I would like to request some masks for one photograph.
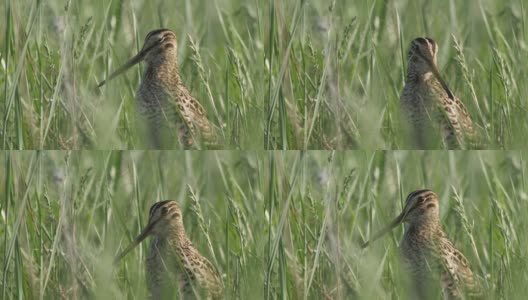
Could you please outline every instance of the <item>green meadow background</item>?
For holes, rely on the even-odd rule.
[[[439,44],[439,66],[451,89],[465,103],[487,147],[491,149],[522,149],[528,139],[526,67],[527,45],[526,3],[522,0],[436,1],[366,1],[279,0],[147,1],[27,1],[4,0],[0,6],[0,141],[3,149],[142,149],[145,143],[135,111],[134,95],[141,78],[142,65],[137,66],[100,89],[95,88],[96,84],[139,51],[145,35],[152,29],[166,27],[176,32],[179,44],[179,63],[184,83],[203,105],[230,149],[408,149],[400,132],[399,95],[403,87],[407,52],[411,39],[420,36],[433,37]]]
[[[147,296],[144,267],[148,239],[113,268],[111,259],[138,234],[147,221],[148,210],[155,201],[174,198],[181,204],[187,232],[196,246],[221,272],[228,299],[406,299],[408,295],[399,270],[398,243],[404,233],[401,226],[363,250],[359,245],[400,213],[407,195],[416,189],[429,188],[439,194],[442,226],[456,247],[464,253],[483,286],[486,299],[524,299],[528,291],[528,264],[527,217],[528,205],[526,152],[468,151],[424,151],[276,152],[198,151],[192,152],[115,152],[101,151],[21,152],[1,152],[0,193],[0,292],[2,299],[143,299]]]
[[[265,270],[262,263],[267,241],[264,237],[270,227],[264,217],[264,202],[261,182],[263,167],[262,158],[255,153],[229,152],[109,152],[105,151],[41,152],[2,152],[0,162],[5,172],[0,173],[1,214],[0,239],[0,299],[147,299],[144,263],[149,242],[144,243],[123,259],[116,267],[111,266],[113,258],[133,240],[147,223],[149,208],[157,201],[172,199],[180,203],[187,232],[197,249],[219,269],[226,284],[226,299],[246,299],[253,294],[262,295],[262,286]]]
[[[142,76],[143,64],[136,66],[100,89],[95,88],[98,83],[139,51],[148,32],[160,28],[169,28],[177,34],[179,55],[178,62],[184,83],[205,108],[210,119],[224,140],[226,149],[263,149],[264,78],[261,12],[257,1],[227,0],[203,1],[109,1],[105,0],[85,1],[53,1],[4,0],[0,5],[0,149],[145,149],[146,143],[135,108],[135,92]]]
[[[526,58],[528,53],[527,42],[527,2],[522,0],[434,1],[383,1],[374,1],[270,1],[266,17],[270,25],[265,30],[266,63],[270,70],[269,90],[266,96],[265,147],[271,149],[409,149],[401,133],[399,99],[404,84],[408,46],[415,37],[432,37],[439,45],[438,62],[440,70],[448,85],[467,107],[487,149],[522,149],[526,146],[528,123],[528,98]]]

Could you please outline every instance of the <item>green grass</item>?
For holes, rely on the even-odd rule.
[[[439,66],[451,89],[465,103],[487,147],[491,149],[521,149],[526,147],[528,120],[525,116],[528,110],[527,69],[522,62],[526,60],[527,26],[525,18],[527,6],[524,1],[483,0],[479,1],[418,1],[270,1],[265,37],[266,59],[270,66],[265,126],[265,149],[409,149],[401,132],[399,105],[399,96],[403,86],[408,47],[412,39],[421,36],[433,37],[439,45]]]
[[[270,175],[265,181],[267,192],[265,199],[271,204],[276,235],[271,235],[266,258],[267,270],[273,272],[267,276],[265,295],[271,298],[306,299],[406,299],[408,295],[403,283],[405,276],[399,272],[398,243],[403,233],[403,225],[362,251],[360,244],[399,214],[408,194],[416,189],[427,188],[434,190],[440,197],[441,222],[445,231],[456,247],[467,256],[475,274],[481,278],[487,299],[523,299],[528,291],[525,283],[528,279],[527,266],[528,250],[526,213],[528,206],[525,153],[513,152],[434,152],[365,152],[361,151],[339,152],[311,152],[285,152],[269,154]]]
[[[155,28],[166,27],[173,29],[178,36],[180,68],[184,82],[205,107],[210,118],[226,141],[226,149],[393,149],[409,148],[400,130],[399,95],[403,87],[406,54],[411,40],[419,35],[433,37],[439,44],[439,66],[452,90],[465,103],[487,147],[491,149],[518,149],[526,147],[528,120],[525,116],[528,111],[525,61],[527,40],[526,5],[522,0],[442,1],[294,1],[244,1],[238,0],[182,1],[172,4],[160,0],[136,4],[120,1],[63,2],[59,1],[19,1],[5,0],[0,8],[0,60],[0,138],[3,149],[129,149],[144,148],[145,142],[135,110],[134,98],[143,66],[137,66],[98,91],[94,86],[138,51],[146,33]]]
[[[70,152],[17,152],[1,153],[0,201],[0,292],[2,299],[43,298],[144,299],[146,295],[144,264],[148,241],[133,251],[115,268],[111,265],[112,258],[138,234],[147,220],[148,209],[155,201],[174,198],[181,204],[186,228],[195,245],[222,273],[228,299],[315,299],[385,298],[405,299],[404,276],[399,272],[398,243],[404,231],[401,226],[363,250],[358,246],[399,213],[408,193],[416,189],[428,188],[437,192],[441,199],[441,222],[447,235],[469,260],[475,274],[480,277],[489,299],[523,299],[527,292],[528,245],[526,237],[528,204],[526,172],[528,168],[525,152],[474,151],[470,152],[411,152],[407,151],[377,152],[356,151],[344,152],[220,152],[139,152],[76,151]]]
[[[162,1],[22,1],[4,0],[0,6],[0,137],[1,149],[88,149],[93,151],[0,152],[0,299],[22,299],[145,299],[144,261],[148,242],[133,251],[114,269],[111,259],[133,239],[145,224],[150,205],[159,200],[176,199],[181,204],[188,233],[197,247],[222,273],[228,299],[318,299],[383,298],[406,299],[404,277],[399,271],[398,244],[403,232],[402,226],[362,251],[358,245],[398,214],[408,193],[419,188],[430,188],[441,196],[441,220],[447,235],[470,260],[473,271],[480,277],[490,299],[524,299],[528,291],[526,156],[525,152],[487,151],[294,152],[234,151],[181,152],[101,151],[96,149],[137,149],[145,146],[133,99],[144,67],[137,66],[99,90],[94,86],[139,50],[146,32],[161,27],[171,28],[178,37],[180,69],[184,83],[205,108],[230,149],[406,149],[400,129],[399,95],[403,85],[406,52],[410,41],[417,36],[431,36],[439,43],[439,66],[453,92],[462,99],[490,148],[520,149],[528,146],[526,46],[526,5],[522,0],[438,1],[280,1],[266,0]]]
[[[205,108],[212,122],[218,129],[227,149],[263,149],[263,87],[260,83],[266,78],[266,73],[256,62],[262,63],[260,11],[255,1],[249,2],[237,0],[201,1],[155,1],[131,4],[127,1],[17,1],[5,0],[0,7],[0,78],[0,148],[5,149],[130,149],[145,148],[146,143],[141,131],[141,121],[135,110],[135,92],[139,84],[143,66],[136,66],[101,89],[96,88],[97,83],[138,52],[147,33],[156,28],[171,28],[178,37],[179,63],[184,83]]]
[[[148,220],[148,209],[157,201],[175,198],[181,205],[188,234],[196,246],[224,275],[227,297],[245,299],[257,292],[262,294],[262,284],[265,272],[262,259],[266,243],[265,232],[268,226],[263,214],[264,206],[261,179],[264,158],[252,153],[225,152],[137,152],[76,151],[72,152],[20,152],[2,153],[0,163],[5,171],[0,173],[1,213],[0,239],[0,299],[77,299],[81,298],[104,299],[145,299],[146,293],[144,262],[149,243],[145,243],[127,256],[116,268],[112,267],[112,258],[137,235]]]

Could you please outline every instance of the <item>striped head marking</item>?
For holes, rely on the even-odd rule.
[[[177,42],[175,34],[171,31],[167,29],[159,29],[149,32],[145,38],[143,47],[140,53],[144,53],[144,58],[147,63],[151,63],[152,60],[158,59],[161,54],[167,52],[173,53],[175,56],[177,52]]]
[[[420,76],[424,74],[428,74],[432,73],[440,83],[450,99],[454,99],[455,97],[447,85],[447,84],[441,75],[437,65],[437,59],[438,45],[433,39],[420,37],[415,39],[411,42],[411,46],[408,53],[408,78],[417,78],[416,75]]]
[[[172,200],[168,200],[155,203],[151,206],[149,214],[149,219],[148,223],[143,230],[128,247],[115,257],[114,264],[118,262],[123,257],[132,250],[150,235],[161,235],[165,234],[169,227],[174,225],[181,230],[183,230],[183,226],[181,210],[177,202]]]
[[[414,59],[419,59],[423,60],[428,63],[437,64],[437,58],[438,46],[436,42],[430,38],[426,38],[420,37],[415,39],[411,42],[411,46],[408,55],[409,60]]]
[[[433,192],[424,188],[423,190],[418,190],[411,193],[407,196],[407,200],[402,213],[403,217],[402,222],[412,222],[427,217],[427,218],[434,217],[438,218],[439,214],[439,209],[438,196]]]
[[[418,190],[411,193],[407,196],[406,202],[402,212],[394,220],[372,236],[371,239],[362,245],[363,249],[370,244],[370,243],[379,238],[397,226],[404,222],[410,222],[408,223],[418,222],[425,220],[433,220],[435,223],[438,219],[439,215],[438,197],[435,193],[426,189]]]
[[[97,86],[100,87],[110,80],[125,72],[130,68],[143,60],[150,65],[156,62],[162,62],[167,59],[176,61],[177,51],[177,42],[175,34],[171,31],[167,29],[159,29],[149,32],[145,38],[143,47],[140,52],[126,63],[113,72],[106,80],[101,81]]]
[[[149,221],[147,227],[151,227],[152,235],[161,232],[158,228],[166,226],[167,222],[180,221],[182,220],[181,210],[179,205],[176,201],[172,200],[168,200],[164,201],[158,202],[151,206],[149,214]]]

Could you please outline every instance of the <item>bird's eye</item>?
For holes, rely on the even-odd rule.
[[[161,210],[161,214],[164,215],[166,215],[168,212],[168,208],[167,207],[163,207]]]

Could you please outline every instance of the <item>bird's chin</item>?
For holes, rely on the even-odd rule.
[[[170,52],[164,51],[162,53],[152,54],[147,55],[144,60],[145,64],[149,67],[153,67],[160,68],[160,66],[164,66],[168,61],[176,60],[177,59],[175,55],[172,55]]]

